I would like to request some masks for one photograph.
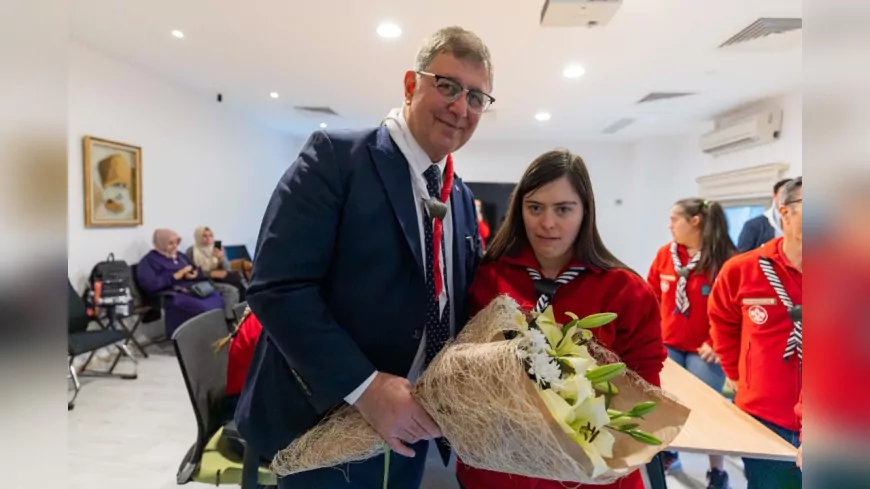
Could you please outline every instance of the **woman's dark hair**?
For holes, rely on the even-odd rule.
[[[554,150],[545,153],[536,158],[527,169],[512,193],[506,218],[488,247],[483,262],[495,261],[504,256],[516,255],[523,248],[530,245],[527,237],[523,220],[523,200],[526,195],[553,181],[566,177],[580,198],[584,214],[580,230],[574,244],[574,258],[584,264],[604,270],[618,268],[630,270],[630,268],[617,259],[604,245],[596,225],[595,199],[588,170],[582,158],[565,150]]]
[[[696,268],[697,272],[706,272],[712,280],[727,260],[737,253],[737,249],[732,241],[728,232],[728,223],[722,206],[716,202],[703,200],[698,198],[680,199],[675,205],[679,207],[686,218],[690,219],[696,216],[700,216],[701,232],[701,257]]]

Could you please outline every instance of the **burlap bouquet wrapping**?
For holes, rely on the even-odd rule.
[[[688,416],[689,410],[672,397],[630,372],[612,381],[620,391],[610,404],[613,409],[628,411],[638,402],[653,401],[658,403],[658,408],[639,422],[639,428],[652,434],[664,442],[661,446],[648,446],[616,432],[612,458],[607,459],[609,471],[592,479],[592,463],[581,447],[564,433],[544,404],[516,355],[521,338],[505,340],[504,332],[519,330],[516,318],[520,307],[511,299],[504,296],[496,299],[474,317],[455,341],[448,345],[432,362],[414,388],[415,397],[439,426],[457,456],[465,463],[473,467],[545,479],[592,484],[608,484],[647,463],[676,437]],[[277,454],[272,463],[272,470],[280,476],[367,459],[384,453],[384,441],[355,408],[345,406],[335,411],[320,423]],[[604,349],[590,344],[590,351],[601,364],[618,361],[615,355]]]

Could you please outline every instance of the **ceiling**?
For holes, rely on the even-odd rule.
[[[625,141],[643,137],[690,132],[719,113],[763,98],[801,89],[801,32],[770,37],[729,50],[717,47],[760,17],[802,17],[801,0],[626,0],[609,25],[597,28],[542,28],[539,23],[543,0],[320,0],[303,2],[292,0],[73,0],[71,33],[77,41],[215,99],[222,92],[224,102],[288,133],[308,134],[324,121],[331,127],[359,127],[375,125],[402,100],[402,76],[412,65],[418,46],[428,34],[446,25],[460,25],[481,35],[493,55],[495,104],[480,124],[475,139],[572,140],[579,139]],[[398,39],[383,39],[375,33],[378,24],[386,19],[396,22],[404,31]],[[332,107],[340,116],[310,117],[293,109],[297,105]],[[640,104],[636,102],[652,92],[691,92],[695,95]],[[587,74],[571,81],[562,76],[563,67],[572,61],[584,65]],[[611,135],[601,131],[621,118],[633,118],[637,121]],[[539,122],[534,116],[540,109],[552,113],[551,121]],[[175,29],[184,31],[184,40],[170,34]],[[279,99],[270,98],[270,92],[279,92]]]

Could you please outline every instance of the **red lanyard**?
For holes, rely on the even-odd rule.
[[[443,280],[440,266],[441,246],[443,230],[442,218],[434,217],[433,234],[433,256],[434,262],[433,266],[435,283],[435,296],[437,300],[440,295],[443,285]],[[454,175],[452,154],[448,154],[446,160],[445,177],[441,192],[440,201],[446,205],[452,190]]]

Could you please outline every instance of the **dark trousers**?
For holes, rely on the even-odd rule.
[[[247,290],[242,278],[241,272],[232,271],[228,271],[227,276],[221,279],[212,279],[217,282],[226,283],[234,286],[238,290],[239,294],[239,301],[242,302],[246,301],[246,294]]]
[[[789,462],[744,458],[745,475],[747,480],[747,489],[802,489],[802,474],[795,462]],[[756,417],[756,419],[795,447],[800,445],[798,432],[789,430],[775,425],[760,418]]]
[[[315,470],[292,475],[279,479],[278,489],[381,489],[383,486],[385,459],[382,455],[363,462],[341,465],[343,466]],[[410,458],[406,458],[394,452],[390,454],[390,467],[388,485],[389,489],[418,489],[421,484],[429,445],[430,441],[426,440],[411,445],[417,456]]]

